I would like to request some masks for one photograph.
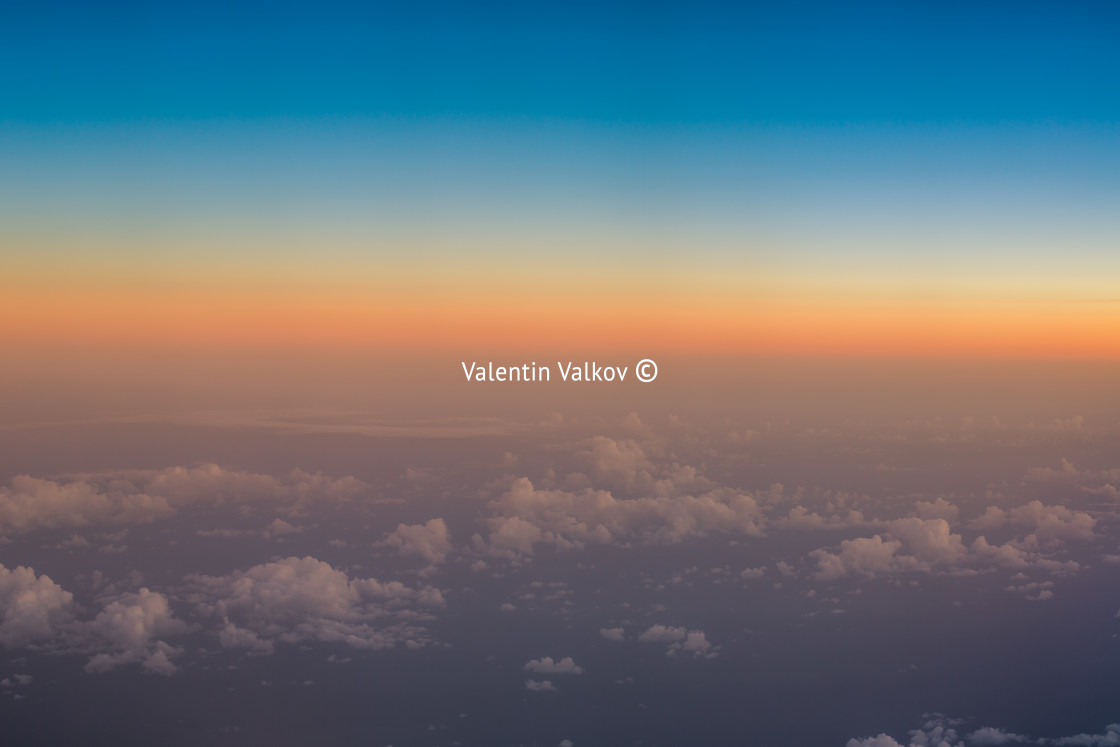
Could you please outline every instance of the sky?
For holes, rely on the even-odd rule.
[[[636,344],[689,353],[1117,358],[1116,202],[1120,189],[1116,99],[1115,11],[1106,5],[999,4],[793,5],[777,10],[756,5],[426,6],[408,11],[373,5],[206,5],[17,5],[4,29],[3,65],[19,72],[0,83],[5,340],[16,345],[157,345],[520,350],[543,338],[569,349]]]
[[[116,3],[9,2],[0,11],[0,515],[0,731],[20,744],[678,745],[895,747],[1120,744],[1120,665],[1120,108],[1120,7],[1107,3]],[[531,365],[546,381],[475,380],[469,372]],[[572,381],[564,372],[604,368],[615,380]]]

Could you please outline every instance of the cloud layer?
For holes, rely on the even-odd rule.
[[[168,518],[189,507],[266,503],[289,513],[300,513],[316,502],[351,499],[362,494],[369,486],[351,477],[334,479],[298,470],[279,476],[225,470],[213,463],[195,467],[172,467],[157,471],[139,471],[91,475],[67,482],[42,479],[23,475],[13,478],[9,487],[0,487],[0,533],[23,532],[41,528],[74,527],[102,524],[140,524]]]

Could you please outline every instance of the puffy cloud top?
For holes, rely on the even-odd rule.
[[[0,645],[11,647],[52,639],[57,633],[60,625],[70,620],[73,615],[73,595],[54,582],[46,575],[37,576],[32,568],[21,566],[11,570],[0,564]]]
[[[329,564],[311,557],[290,557],[221,576],[192,575],[187,578],[187,597],[201,614],[222,619],[223,627],[220,639],[223,645],[269,650],[272,642],[292,643],[310,640],[343,642],[356,648],[380,649],[400,644],[419,646],[427,640],[422,630],[411,622],[424,617],[417,608],[444,607],[442,593],[433,587],[412,588],[398,582],[383,583],[371,578],[352,578]]]
[[[442,563],[453,548],[447,525],[442,518],[434,518],[423,524],[412,525],[400,524],[380,545],[397,549],[401,556],[420,558],[431,566]]]
[[[685,495],[673,497],[655,496],[621,499],[606,491],[589,489],[581,492],[536,489],[528,478],[519,478],[506,493],[491,504],[494,516],[488,520],[490,534],[486,540],[476,535],[474,542],[477,549],[509,557],[532,554],[534,546],[541,543],[554,545],[562,549],[579,548],[589,544],[629,543],[673,543],[721,532],[734,532],[757,536],[762,535],[763,513],[752,496],[729,489],[718,489],[696,496]]]

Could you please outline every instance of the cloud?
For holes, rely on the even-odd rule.
[[[1034,738],[993,727],[980,727],[962,739],[958,730],[962,721],[949,719],[939,713],[925,716],[926,720],[921,727],[910,731],[908,741],[903,743],[886,734],[880,734],[876,737],[854,738],[848,741],[847,747],[966,747],[988,747],[992,745],[1021,744],[1057,745],[1068,747],[1120,747],[1120,724],[1110,724],[1103,733],[1095,734],[1084,733],[1071,736],[1054,738]]]
[[[556,691],[557,689],[550,680],[539,681],[531,679],[525,680],[525,686],[527,690],[535,692],[541,692]]]
[[[1004,568],[1013,569],[1023,569],[1031,566],[1035,559],[1031,553],[1011,543],[1006,543],[1002,545],[991,545],[984,536],[979,536],[973,543],[970,549],[973,554],[979,559]]]
[[[75,534],[68,538],[61,541],[55,545],[55,549],[65,550],[74,549],[89,549],[94,546],[84,536]]]
[[[984,514],[968,523],[969,528],[981,530],[989,530],[1001,528],[1007,524],[1007,511],[995,506],[991,506],[986,509]]]
[[[420,558],[430,566],[436,566],[444,561],[453,548],[447,525],[442,518],[434,518],[423,524],[411,525],[401,524],[378,545],[396,549],[401,556]]]
[[[487,520],[490,532],[486,538],[476,534],[472,541],[476,550],[499,556],[517,558],[532,555],[535,545],[546,544],[562,549],[577,549],[596,544],[660,544],[675,543],[716,533],[737,533],[755,536],[762,535],[763,514],[752,496],[729,489],[717,489],[697,496],[617,498],[607,491],[586,489],[581,492],[536,489],[528,478],[518,478],[504,495],[488,504],[493,516]]]
[[[956,729],[960,722],[956,720],[951,720],[940,714],[929,714],[923,717],[927,719],[920,728],[909,732],[910,738],[906,746],[886,734],[860,739],[852,739],[848,741],[847,747],[908,747],[956,747],[965,747]]]
[[[739,575],[741,579],[748,580],[762,578],[765,574],[765,567],[759,567],[757,568],[747,568],[741,571]]]
[[[12,479],[10,487],[0,489],[0,532],[24,531],[44,527],[73,527],[99,523],[141,523],[171,516],[174,512],[166,498],[139,493],[103,492],[87,482],[79,481],[64,484],[21,475]]]
[[[291,513],[299,513],[318,501],[346,500],[361,494],[369,487],[352,477],[334,479],[297,470],[279,477],[225,470],[212,463],[193,468],[173,467],[157,471],[135,471],[87,475],[69,482],[40,479],[24,475],[13,478],[9,487],[0,487],[0,532],[22,532],[42,528],[75,527],[99,524],[140,524],[168,518],[188,507],[199,505],[225,505],[264,502]]]
[[[818,561],[817,580],[830,580],[851,575],[868,577],[910,571],[927,571],[938,567],[947,568],[958,566],[968,559],[968,550],[963,544],[961,535],[951,533],[949,522],[942,518],[932,519],[909,517],[885,523],[887,539],[878,534],[868,538],[858,538],[842,542],[839,553],[830,553],[824,550],[816,550],[809,555]]]
[[[984,747],[992,745],[1000,745],[1033,741],[1024,736],[999,729],[991,727],[983,727],[971,733],[967,738],[968,744],[978,747]]]
[[[915,505],[915,512],[918,517],[922,519],[944,519],[951,523],[956,521],[959,511],[957,507],[943,498],[938,498],[932,502],[918,501]]]
[[[649,487],[653,481],[653,467],[642,448],[633,440],[616,440],[602,436],[596,436],[589,440],[589,450],[580,453],[580,457],[590,466],[592,474],[601,482],[615,488],[629,490],[638,487]]]
[[[1077,562],[1052,560],[1044,551],[1058,549],[1065,540],[1086,541],[1094,537],[1095,519],[1089,515],[1060,506],[1045,506],[1037,500],[1007,511],[993,507],[971,525],[995,528],[1008,524],[1032,533],[1002,545],[993,545],[983,536],[976,537],[971,546],[964,545],[961,534],[953,533],[947,519],[910,517],[879,523],[887,531],[872,536],[842,541],[838,553],[819,548],[809,555],[818,562],[816,579],[826,581],[849,576],[873,577],[906,572],[958,572],[969,566],[984,565],[1018,569],[1034,566],[1053,573],[1072,573],[1082,568]]]
[[[1040,481],[1061,481],[1083,484],[1081,490],[1088,494],[1100,496],[1113,501],[1120,501],[1120,490],[1116,486],[1120,481],[1120,468],[1106,469],[1098,471],[1077,469],[1068,459],[1062,458],[1058,469],[1046,467],[1029,469],[1027,475],[1029,479]],[[1083,485],[1086,483],[1100,483],[1095,486]]]
[[[258,536],[268,540],[275,539],[304,532],[303,528],[292,524],[280,518],[276,518],[265,527],[259,530],[222,528],[214,529],[200,529],[196,531],[197,536],[212,538],[233,538],[249,536]]]
[[[272,539],[277,537],[286,536],[303,532],[302,528],[293,525],[287,522],[282,519],[276,518],[263,530],[262,534],[265,538]]]
[[[1109,483],[1096,488],[1082,488],[1082,490],[1089,494],[1101,496],[1113,501],[1120,502],[1120,489]]]
[[[270,640],[265,640],[252,630],[238,627],[227,618],[223,618],[222,627],[218,634],[219,642],[223,648],[243,648],[255,653],[270,654],[274,653],[274,642]]]
[[[859,538],[843,541],[840,546],[840,552],[835,554],[822,550],[813,551],[810,555],[818,561],[817,579],[827,581],[851,575],[859,575],[868,577],[907,570],[915,570],[919,567],[916,559],[899,557],[897,554],[902,545],[901,541],[886,541],[878,534],[868,538]]]
[[[1088,542],[1095,538],[1096,519],[1087,513],[1069,509],[1062,505],[1046,506],[1036,499],[1024,505],[1007,510],[992,506],[988,508],[982,516],[970,522],[969,527],[977,529],[997,529],[1008,525],[1020,529],[1032,532],[1037,539],[1044,541],[1062,541],[1066,540]]]
[[[674,656],[681,652],[703,657],[706,658],[711,658],[715,656],[715,648],[711,642],[707,640],[705,632],[700,631],[689,631],[683,640],[674,643],[669,646],[667,650],[667,655]]]
[[[1028,469],[1027,474],[1028,478],[1035,480],[1044,481],[1052,480],[1081,481],[1115,480],[1120,479],[1120,468],[1107,469],[1098,471],[1078,469],[1069,459],[1061,458],[1058,469],[1049,467],[1035,468]]]
[[[877,736],[860,739],[850,739],[847,743],[846,747],[904,747],[898,742],[884,733]]]
[[[612,641],[623,641],[625,637],[624,633],[624,629],[619,627],[620,628],[601,628],[600,633],[604,639]]]
[[[713,488],[713,483],[701,476],[696,468],[674,462],[655,466],[648,453],[659,450],[655,443],[649,441],[643,446],[633,439],[617,440],[603,436],[597,436],[585,441],[587,448],[576,453],[576,459],[589,473],[595,485],[623,494],[640,494],[658,497],[668,497],[681,494],[685,491],[703,491]],[[574,484],[588,482],[588,476],[579,472],[570,474],[568,480]],[[649,436],[648,429],[635,418],[630,427]]]
[[[704,658],[713,658],[718,648],[708,641],[704,632],[700,631],[690,631],[683,627],[672,627],[655,624],[639,635],[638,640],[644,643],[667,643],[666,655],[676,656],[682,653],[690,654]]]
[[[565,657],[559,661],[555,661],[550,657],[544,657],[540,659],[531,660],[524,665],[524,670],[541,674],[558,674],[579,675],[585,672],[584,668],[576,664],[572,657]]]
[[[327,563],[311,557],[291,557],[222,576],[192,575],[185,580],[185,597],[203,617],[212,617],[223,621],[219,639],[223,646],[248,648],[262,652],[271,651],[271,644],[311,641],[341,642],[356,648],[379,649],[397,646],[418,647],[430,642],[424,630],[417,623],[431,616],[425,610],[445,606],[441,591],[429,586],[414,588],[395,582],[383,583],[371,578],[351,578]]]
[[[786,517],[775,520],[773,524],[779,528],[802,530],[833,529],[842,529],[863,526],[868,523],[861,512],[854,510],[850,510],[843,515],[837,514],[826,516],[813,512],[801,505],[797,505],[790,510]]]
[[[123,664],[139,662],[145,672],[167,675],[175,673],[179,668],[169,659],[182,653],[181,649],[174,648],[161,639],[191,632],[193,627],[173,616],[166,595],[141,588],[137,593],[124,595],[106,606],[93,620],[85,624],[83,633],[93,639],[93,645],[107,650],[92,657],[85,667],[86,672],[105,672]]]
[[[1071,461],[1063,457],[1060,461],[1058,470],[1050,467],[1032,468],[1028,469],[1027,474],[1031,479],[1040,480],[1063,479],[1078,479],[1082,477],[1082,473],[1073,465]]]
[[[1071,510],[1063,506],[1047,506],[1035,499],[1025,505],[1008,511],[1008,521],[1013,526],[1030,530],[1041,540],[1053,539],[1062,540],[1089,541],[1093,540],[1096,521],[1091,515],[1083,512]]]
[[[1107,726],[1105,732],[1100,734],[1090,734],[1084,733],[1072,736],[1049,740],[1053,744],[1072,747],[1113,747],[1120,744],[1120,723],[1115,723]]]
[[[56,637],[61,627],[73,619],[73,595],[54,582],[46,575],[37,576],[32,568],[19,566],[11,570],[0,564],[0,646],[13,647],[51,640]]]
[[[639,635],[638,640],[647,643],[674,642],[680,641],[686,637],[688,631],[683,627],[669,627],[659,624],[655,624]]]
[[[1044,582],[1031,582],[1015,586],[1010,586],[1005,589],[1008,591],[1018,592],[1024,594],[1029,601],[1042,601],[1050,599],[1054,596],[1052,589],[1054,585],[1052,581],[1046,581]]]
[[[93,655],[84,669],[88,672],[104,672],[127,663],[140,663],[145,672],[171,674],[178,670],[170,659],[182,652],[161,639],[191,632],[193,627],[173,616],[166,596],[143,587],[134,593],[121,594],[110,600],[92,620],[78,621],[73,595],[44,575],[36,576],[33,569],[20,566],[10,571],[0,564],[0,643],[6,647],[30,646],[60,653],[80,653]]]

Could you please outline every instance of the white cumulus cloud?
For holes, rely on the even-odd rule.
[[[447,525],[442,518],[434,518],[423,524],[411,525],[401,524],[384,540],[379,545],[396,549],[401,556],[419,558],[431,566],[441,564],[453,549]]]
[[[423,610],[445,606],[440,590],[427,586],[415,588],[396,582],[383,583],[371,578],[354,578],[324,562],[311,557],[291,557],[222,576],[191,575],[186,580],[186,597],[204,617],[213,617],[222,620],[220,640],[225,646],[239,646],[267,652],[271,643],[295,643],[305,641],[338,641],[357,648],[378,649],[401,645],[416,647],[428,642],[427,636],[418,623],[430,617]]]

